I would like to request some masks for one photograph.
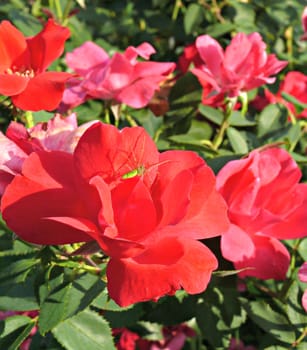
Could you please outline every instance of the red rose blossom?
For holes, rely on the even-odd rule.
[[[278,92],[274,94],[267,89],[264,90],[264,96],[257,96],[253,102],[252,100],[252,104],[257,110],[261,110],[269,104],[281,103],[287,107],[295,117],[300,118],[307,118],[307,108],[297,111],[294,105],[290,102],[286,101],[282,95],[283,92],[292,96],[296,99],[303,104],[307,104],[307,75],[304,74],[298,71],[289,71],[285,76],[283,80],[280,85]]]
[[[305,237],[307,233],[307,184],[298,184],[301,177],[301,171],[295,162],[284,149],[272,148],[261,152],[257,150],[251,152],[248,157],[240,160],[231,161],[224,166],[217,176],[217,187],[228,204],[228,210],[231,226],[228,232],[222,236],[221,245],[223,256],[234,263],[236,269],[250,268],[240,273],[240,277],[253,276],[263,279],[273,278],[278,279],[285,278],[290,259],[289,252],[279,240]]]
[[[49,19],[42,31],[35,36],[26,38],[23,34],[8,21],[2,21],[0,25],[0,44],[1,48],[0,59],[0,94],[10,96],[13,104],[20,109],[33,111],[44,110],[54,110],[60,103],[65,86],[64,85],[67,80],[71,75],[64,72],[47,72],[46,70],[49,65],[63,53],[64,48],[64,44],[70,35],[69,29],[56,24],[52,19]]]
[[[21,175],[17,175],[7,188],[2,199],[2,211],[4,219],[12,230],[24,240],[40,244],[60,244],[96,240],[102,249],[110,258],[107,268],[108,289],[110,295],[119,305],[124,306],[137,302],[158,298],[167,294],[173,295],[181,287],[191,294],[202,292],[206,287],[210,279],[212,270],[217,269],[217,260],[211,251],[197,240],[217,236],[229,228],[225,203],[215,188],[215,177],[212,171],[196,153],[188,151],[170,151],[159,153],[154,143],[141,127],[125,128],[120,131],[113,126],[96,123],[83,134],[73,154],[56,151],[44,151],[34,152],[25,160]]]

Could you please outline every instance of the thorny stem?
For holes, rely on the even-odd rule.
[[[31,111],[26,111],[24,116],[25,116],[26,127],[29,128],[33,127],[34,126],[34,122],[33,115]]]
[[[134,119],[133,119],[131,115],[127,114],[126,113],[125,117],[130,126],[134,127],[137,126],[138,126],[138,125]]]
[[[264,286],[257,284],[259,283],[254,282],[254,286],[261,291],[265,293],[274,298],[275,298],[279,299],[279,295],[270,289]]]
[[[199,4],[203,6],[205,9],[210,11],[214,14],[216,18],[220,23],[224,23],[225,21],[225,20],[221,14],[221,11],[224,6],[228,4],[227,3],[226,1],[219,2],[221,3],[219,5],[216,0],[212,0],[212,4],[208,4],[206,0],[199,0]]]
[[[64,25],[68,23],[67,22],[69,14],[71,8],[72,0],[67,0],[67,2],[63,12],[62,24]]]
[[[289,69],[292,70],[293,68],[293,28],[294,27],[290,26],[286,29],[285,34],[287,49],[289,65]]]
[[[107,124],[111,124],[110,115],[110,110],[108,106],[105,111],[105,117],[104,117],[106,125]]]
[[[176,21],[177,18],[179,13],[180,8],[184,6],[183,5],[181,1],[182,0],[176,0],[173,10],[171,19],[174,21]]]
[[[53,0],[49,2],[50,4],[50,2],[54,5],[56,12],[58,20],[62,23],[63,18],[63,14],[60,2],[60,0]],[[51,9],[53,7],[52,5]]]
[[[219,130],[212,143],[214,151],[215,150],[217,150],[222,143],[223,142],[225,133],[229,125],[229,118],[232,112],[234,105],[236,104],[237,98],[235,97],[236,98],[231,98],[227,99],[226,104],[226,108],[225,108],[223,121]]]
[[[291,347],[289,349],[295,348],[296,349],[298,345],[302,342],[307,335],[307,326],[303,331],[302,333],[296,341],[292,343]]]

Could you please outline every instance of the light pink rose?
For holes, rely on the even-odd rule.
[[[57,150],[72,153],[79,139],[86,129],[96,121],[92,121],[78,127],[77,122],[76,115],[72,114],[67,117],[62,117],[57,114],[52,119],[45,123],[40,123],[27,130],[23,124],[15,122],[11,122],[5,135],[0,131],[0,146],[1,150],[0,159],[0,195],[2,195],[7,185],[11,182],[15,175],[21,173],[22,166],[24,161],[32,152],[42,150]]]

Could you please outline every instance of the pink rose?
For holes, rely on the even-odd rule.
[[[66,55],[67,65],[77,73],[80,78],[72,78],[68,83],[68,89],[65,90],[60,110],[63,111],[79,105],[88,99],[93,98],[108,100],[112,100],[118,103],[124,103],[134,108],[141,108],[147,105],[154,95],[155,91],[159,90],[160,83],[166,80],[168,75],[175,69],[175,63],[148,62],[136,60],[139,56],[146,60],[156,51],[150,44],[145,42],[137,47],[129,46],[123,54],[117,52],[111,57],[100,47],[92,42],[86,42],[78,48]]]
[[[0,155],[0,195],[2,195],[7,185],[11,182],[15,175],[21,173],[22,166],[24,161],[32,152],[42,150],[57,150],[72,153],[75,147],[77,142],[85,130],[94,123],[93,121],[78,127],[75,113],[65,118],[57,114],[52,119],[45,123],[39,123],[32,128],[26,129],[23,124],[15,122],[11,122],[5,135],[0,131],[0,145],[2,151]]]
[[[305,237],[307,233],[307,184],[298,184],[301,177],[301,171],[295,162],[285,150],[276,148],[271,148],[261,152],[257,150],[250,153],[248,157],[240,160],[231,161],[224,166],[217,176],[217,187],[228,204],[228,214],[232,224],[227,233],[222,236],[221,245],[223,256],[234,263],[236,269],[248,268],[239,274],[241,277],[254,276],[263,279],[273,278],[278,279],[285,278],[289,263],[290,256],[287,250],[279,240]]]
[[[202,61],[202,64],[197,63],[195,68],[190,71],[195,74],[199,80],[200,84],[206,87],[209,83],[216,94],[222,93],[230,97],[238,96],[242,92],[251,90],[264,84],[272,83],[276,80],[273,76],[287,65],[287,61],[279,61],[274,54],[267,54],[265,50],[266,46],[259,33],[252,33],[248,35],[242,33],[238,33],[224,51],[217,41],[208,35],[199,36],[196,40],[196,47]]]

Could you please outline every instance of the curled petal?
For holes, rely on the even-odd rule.
[[[44,27],[41,32],[31,38],[27,38],[27,42],[28,48],[31,54],[31,68],[38,72],[44,72],[48,66],[62,54],[64,50],[64,46],[65,42],[70,36],[70,32],[68,28],[58,25],[53,19],[49,19]]]
[[[300,281],[307,283],[307,262],[303,262],[305,263],[300,267],[298,274],[298,278],[299,276]]]
[[[3,73],[3,71],[17,63],[17,59],[22,60],[28,59],[29,60],[29,56],[27,56],[27,47],[26,40],[23,34],[8,21],[2,21],[0,25],[0,43],[1,41],[0,49],[0,72]],[[27,67],[29,63],[27,60],[25,66]]]
[[[194,294],[202,292],[206,287],[211,277],[211,273],[217,266],[217,261],[215,257],[208,248],[199,242],[191,240],[176,240],[166,237],[152,246],[142,254],[132,259],[123,259],[119,260],[111,259],[107,267],[108,287],[110,296],[121,306],[126,306],[133,303],[153,299],[157,299],[166,294],[173,295],[177,289],[183,288],[189,293]]]
[[[102,66],[108,63],[109,57],[105,50],[99,46],[92,42],[88,41],[79,47],[75,49],[75,50],[71,52],[66,54],[66,61],[67,65],[77,73],[82,76],[86,76],[87,73],[92,69],[98,66]]]
[[[93,240],[84,231],[55,220],[49,221],[44,219],[48,217],[79,217],[89,218],[86,205],[81,199],[73,180],[73,173],[72,158],[70,154],[59,152],[41,152],[39,153],[32,153],[25,161],[23,167],[23,175],[17,175],[14,179],[7,187],[1,202],[1,210],[4,219],[8,225],[18,236],[27,241],[39,244],[62,244]]]
[[[29,79],[24,77],[20,75],[12,74],[0,74],[0,94],[6,95],[7,96],[11,96],[19,94],[24,91],[27,87],[29,82]]]
[[[65,86],[65,82],[72,76],[68,73],[62,72],[46,72],[36,76],[28,81],[27,88],[19,94],[12,96],[12,101],[16,107],[25,110],[37,111],[42,110],[46,110],[51,111],[55,109],[59,104],[61,100],[64,90]]]
[[[235,263],[236,262],[241,261],[251,256],[255,253],[256,248],[252,238],[244,231],[237,226],[232,224],[227,232],[222,235],[221,240],[221,247],[222,253],[224,258],[231,261]]]
[[[239,273],[239,277],[253,276],[262,279],[271,279],[282,280],[286,278],[286,274],[289,266],[290,260],[290,256],[288,251],[282,243],[277,240],[273,238],[262,236],[253,236],[253,242],[255,247],[254,254],[251,255],[244,258],[240,261],[236,261],[234,264],[237,269],[241,269],[248,268],[248,269]]]

